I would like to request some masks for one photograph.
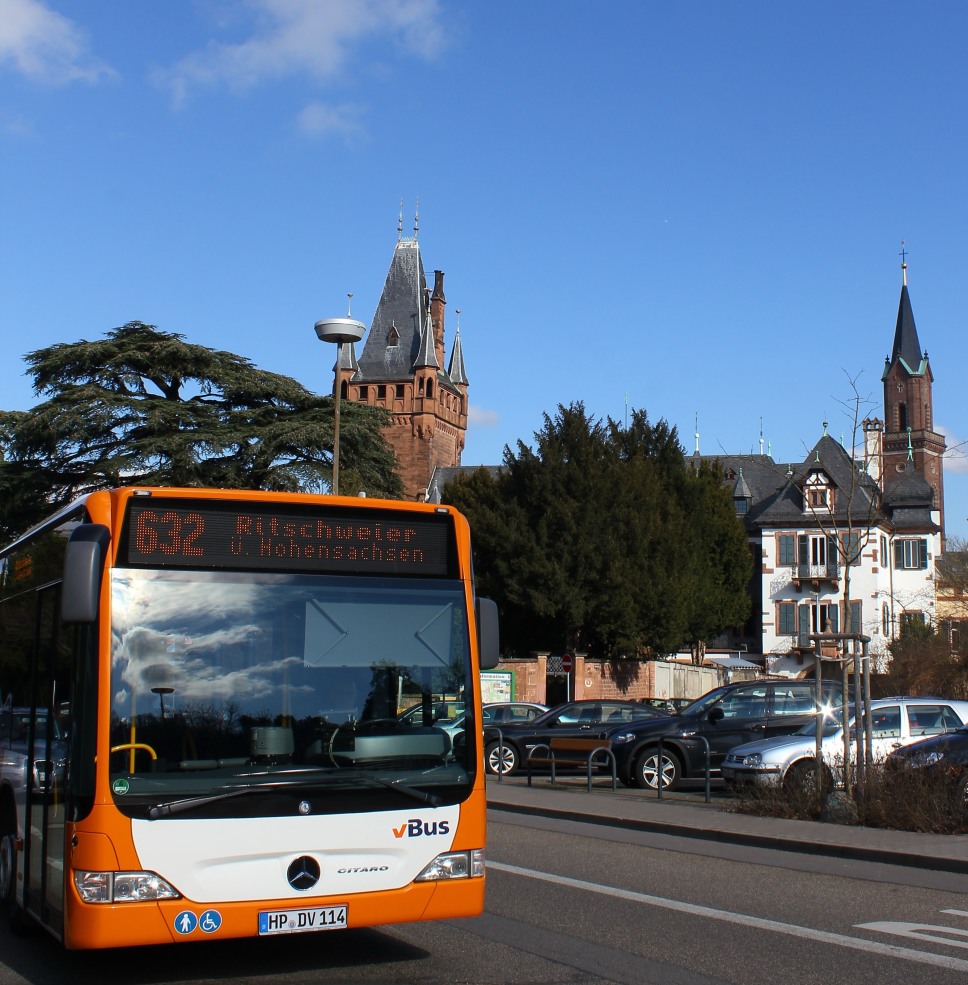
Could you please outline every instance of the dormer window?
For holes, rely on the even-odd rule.
[[[828,497],[828,490],[825,488],[812,488],[807,490],[808,496],[808,504],[811,509],[825,509],[829,506]]]
[[[834,491],[827,474],[815,469],[810,475],[803,488],[804,512],[811,513],[822,511],[827,512],[833,509],[834,505],[833,499]]]
[[[387,335],[387,347],[394,347],[399,345],[400,335],[394,323],[391,323],[391,325]]]

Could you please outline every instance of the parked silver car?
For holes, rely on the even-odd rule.
[[[28,708],[5,704],[0,709],[0,791],[8,786],[18,803],[26,796],[28,780],[35,797],[50,797],[56,792],[63,797],[68,749],[66,738],[56,717],[51,723],[52,737],[50,748],[51,759],[42,758],[45,747],[48,719],[45,711],[35,712]],[[28,735],[32,724],[35,732],[33,751],[36,758],[28,757]]]
[[[811,722],[792,734],[774,737],[740,745],[729,751],[722,765],[722,777],[729,784],[751,783],[762,786],[803,786],[815,782],[816,750],[816,722]],[[968,701],[915,697],[896,697],[871,701],[873,762],[883,762],[892,751],[928,736],[943,734],[968,723]],[[825,781],[829,786],[839,774],[844,758],[844,736],[839,708],[826,715],[822,731],[821,754],[825,769]],[[856,761],[856,744],[853,731],[854,721],[851,717],[851,759]]]

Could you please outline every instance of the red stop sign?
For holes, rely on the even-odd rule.
[[[574,662],[572,655],[566,654],[561,657],[562,671],[567,674],[572,672]]]

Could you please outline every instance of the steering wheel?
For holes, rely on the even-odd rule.
[[[332,731],[328,739],[327,746],[327,755],[333,766],[339,768],[340,766],[335,757],[334,748],[335,740],[338,733],[345,727],[345,723],[334,726]]]

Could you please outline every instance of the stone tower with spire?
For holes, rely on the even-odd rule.
[[[882,377],[884,392],[884,419],[879,468],[881,485],[886,495],[897,494],[917,476],[930,486],[932,494],[932,509],[938,512],[940,528],[944,531],[944,508],[942,459],[945,451],[945,438],[934,430],[932,389],[933,375],[926,352],[921,349],[908,290],[906,254],[902,249],[902,286],[892,352],[886,359]]]
[[[435,467],[459,467],[466,437],[468,380],[465,372],[458,317],[450,359],[445,371],[445,300],[443,272],[435,269],[433,291],[428,288],[417,238],[419,220],[415,220],[413,238],[402,237],[402,214],[398,226],[398,240],[361,355],[357,360],[354,346],[344,346],[343,364],[339,367],[341,393],[347,401],[385,408],[391,415],[384,434],[396,454],[398,472],[408,499],[423,500]]]

